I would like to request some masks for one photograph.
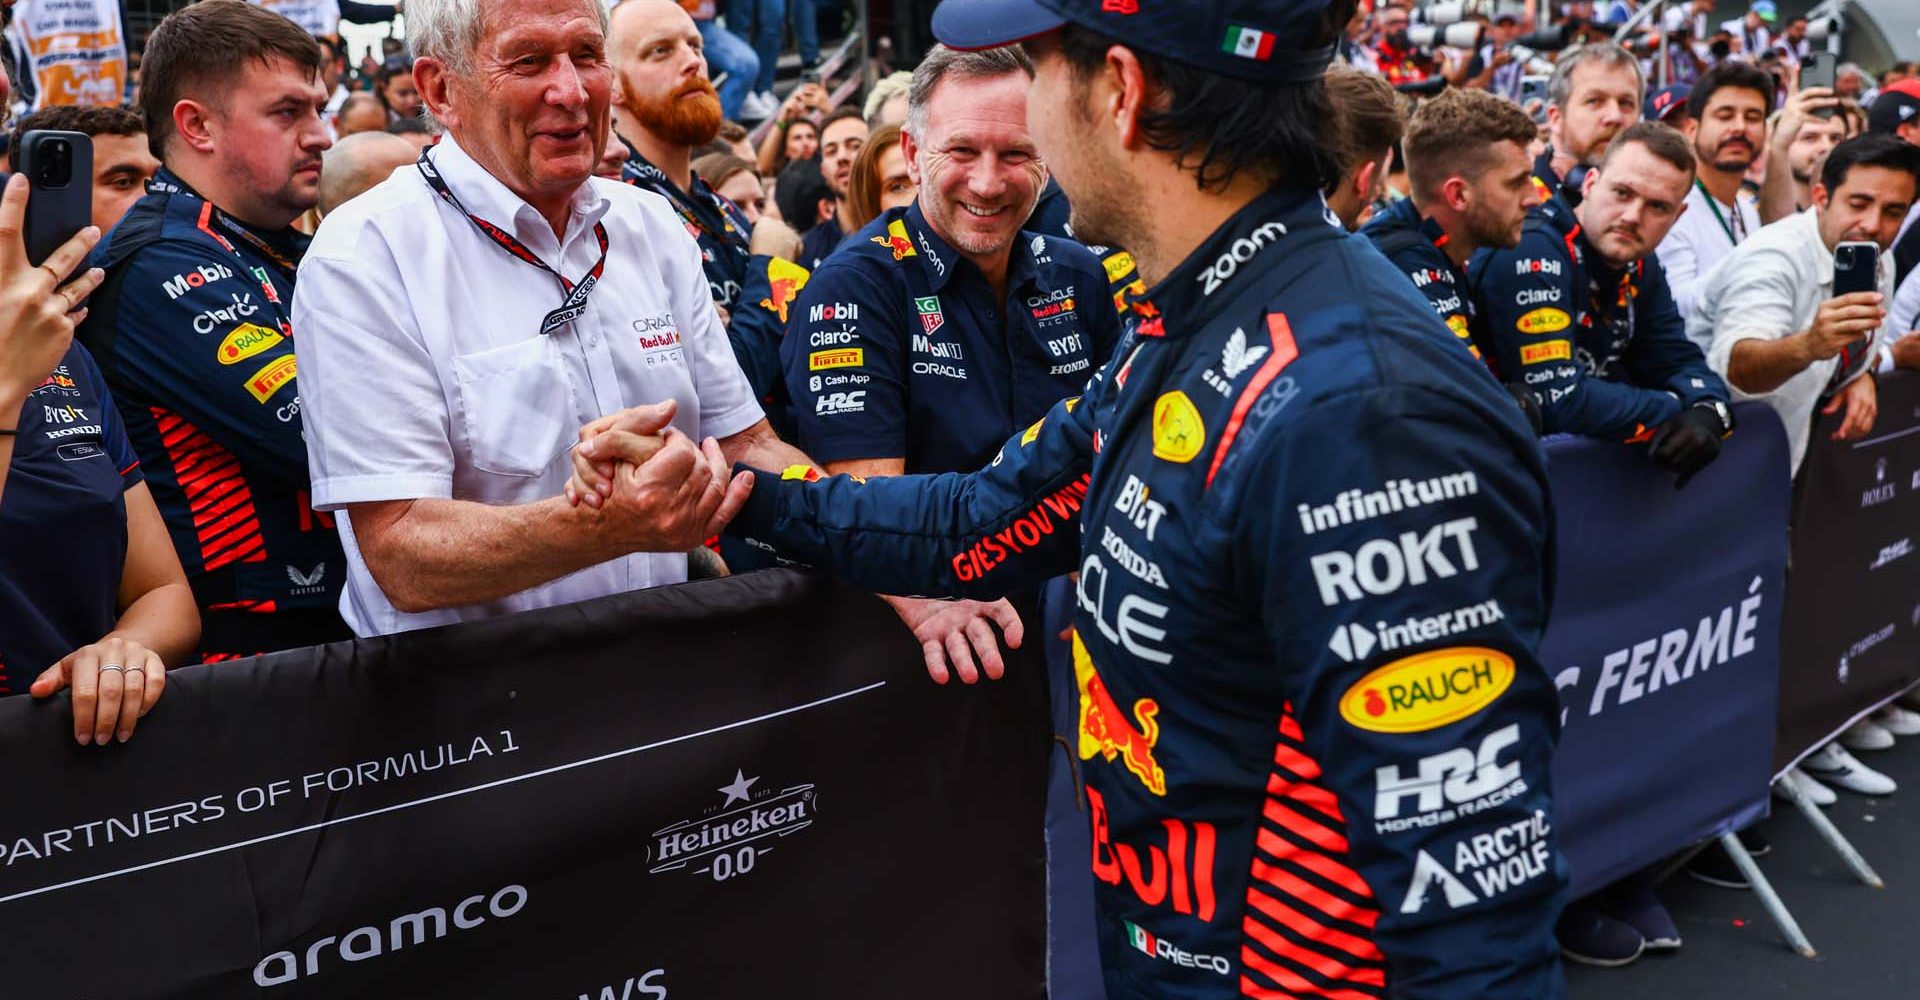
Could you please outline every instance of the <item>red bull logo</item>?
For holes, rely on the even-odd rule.
[[[773,258],[768,261],[769,295],[760,301],[759,306],[775,314],[783,325],[787,323],[789,308],[807,284],[811,273],[806,268],[780,258]]]
[[[896,220],[889,224],[887,235],[872,237],[871,241],[892,251],[893,259],[897,262],[917,255],[913,244],[906,231],[902,221]]]
[[[1072,638],[1072,652],[1080,702],[1078,752],[1081,759],[1090,761],[1097,755],[1110,762],[1120,758],[1125,767],[1155,796],[1165,796],[1167,788],[1165,773],[1152,754],[1160,732],[1157,716],[1160,707],[1155,699],[1144,698],[1134,701],[1131,720],[1110,694],[1098,674],[1077,631]]]

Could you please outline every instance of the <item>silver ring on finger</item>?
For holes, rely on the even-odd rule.
[[[122,665],[118,664],[103,664],[98,669],[100,673],[105,673],[109,671],[116,671],[124,673],[126,668]]]
[[[125,674],[129,676],[133,674],[140,674],[144,676],[144,668],[135,666],[137,667],[130,667],[125,669]]]

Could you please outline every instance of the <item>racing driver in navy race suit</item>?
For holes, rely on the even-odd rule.
[[[969,475],[822,478],[808,467],[761,473],[731,531],[787,560],[830,567],[876,592],[989,597],[1077,570],[1073,656],[1080,695],[1078,753],[1086,762],[1102,965],[1111,1000],[1247,997],[1551,1000],[1564,995],[1552,930],[1564,898],[1565,863],[1555,844],[1548,770],[1557,735],[1557,693],[1534,653],[1548,614],[1552,546],[1545,462],[1519,408],[1412,287],[1368,242],[1342,233],[1319,196],[1330,113],[1319,79],[1353,0],[949,0],[934,14],[935,33],[958,49],[1023,41],[1038,67],[1029,105],[1034,137],[1074,205],[1074,229],[1089,240],[1131,247],[1151,288],[1115,353],[1085,389],[1005,444],[988,467]]]

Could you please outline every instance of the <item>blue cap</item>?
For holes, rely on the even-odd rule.
[[[1753,0],[1749,10],[1760,17],[1763,22],[1771,23],[1777,21],[1778,17],[1777,7],[1773,0]]]
[[[1690,96],[1691,86],[1684,84],[1673,84],[1649,95],[1644,103],[1643,116],[1646,120],[1665,122],[1678,110],[1684,109]]]
[[[1205,70],[1253,82],[1274,84],[1311,82],[1322,77],[1334,55],[1333,46],[1303,50],[1290,42],[1315,30],[1329,0],[1211,0],[1205,4],[1189,0],[943,0],[932,16],[934,36],[953,49],[970,50],[993,48],[1038,37],[1073,23],[1114,39],[1130,47]]]

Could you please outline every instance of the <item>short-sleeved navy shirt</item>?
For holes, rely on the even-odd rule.
[[[124,491],[142,480],[135,454],[104,381],[85,348],[76,341],[50,375],[31,393],[18,416],[18,433],[0,504],[0,695],[21,694],[39,673],[79,647],[95,642],[112,629],[118,616],[117,595],[128,548]],[[11,414],[0,419],[12,425]]]
[[[997,301],[984,275],[933,232],[916,204],[888,211],[853,236],[813,274],[795,304],[781,353],[802,449],[821,462],[904,457],[908,473],[971,470],[989,461],[1008,436],[1038,420],[1058,399],[1077,394],[1112,352],[1120,330],[1104,265],[1084,245],[1058,237],[1022,231],[1016,238],[1008,268],[1006,301]]]

